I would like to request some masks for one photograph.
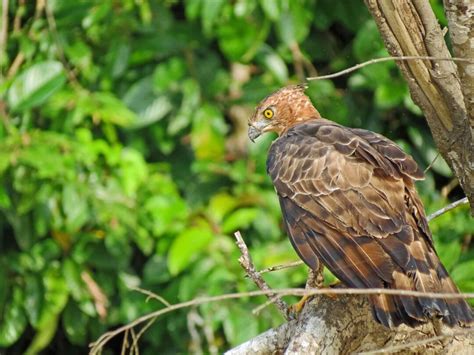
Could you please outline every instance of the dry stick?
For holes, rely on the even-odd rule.
[[[446,61],[463,62],[474,63],[474,59],[461,58],[455,57],[448,57],[422,56],[391,56],[389,57],[385,57],[373,59],[353,66],[344,70],[331,74],[322,76],[314,77],[308,77],[307,79],[308,81],[317,80],[330,79],[334,78],[350,73],[366,66],[382,62],[396,60],[408,61],[409,60],[431,60]]]
[[[424,339],[406,343],[398,345],[390,346],[383,348],[371,351],[366,351],[357,353],[357,355],[369,355],[384,353],[389,353],[405,349],[428,344],[435,341],[442,340],[445,338],[458,336],[461,335],[466,335],[473,332],[474,329],[467,329],[465,330],[457,331],[450,334],[445,334],[428,338],[429,339]]]
[[[127,329],[124,333],[124,338],[122,344],[121,355],[125,355],[126,351],[126,347],[127,348],[129,344],[128,343],[128,337],[129,329]]]
[[[171,304],[165,299],[163,297],[156,294],[148,290],[143,289],[138,287],[133,287],[132,290],[137,291],[144,294],[148,296],[146,300],[147,303],[150,299],[155,299],[162,303],[166,306],[170,306]]]
[[[436,155],[424,171],[423,173],[426,174],[432,167],[438,158],[440,154],[438,151]]]
[[[277,265],[263,269],[258,272],[260,275],[266,273],[270,272],[277,271],[288,268],[295,267],[299,266],[304,264],[304,262],[300,260],[299,261],[295,261],[287,264],[283,264]]]
[[[460,205],[469,203],[467,197],[465,197],[452,203],[429,215],[427,218],[428,221],[430,221],[451,210],[459,206]]]
[[[408,296],[430,298],[463,299],[474,298],[474,293],[442,293],[387,289],[380,288],[364,289],[331,289],[327,288],[321,289],[286,288],[288,289],[260,290],[246,292],[223,294],[225,295],[203,297],[172,305],[163,309],[142,316],[133,321],[128,324],[103,334],[97,341],[91,344],[91,354],[97,354],[103,346],[113,337],[123,332],[151,319],[176,310],[198,305],[215,302],[246,297],[255,297],[265,295],[277,295],[282,297],[292,295],[297,296],[328,295],[339,295],[343,294],[350,295],[380,295],[384,294],[389,295]]]
[[[238,231],[234,233],[236,239],[236,243],[242,254],[239,258],[239,262],[242,267],[246,272],[247,274],[254,282],[260,290],[270,291],[271,289],[256,269],[252,261],[247,247],[239,231]],[[288,322],[293,318],[290,314],[288,305],[275,294],[270,293],[268,296],[270,300],[279,310]]]

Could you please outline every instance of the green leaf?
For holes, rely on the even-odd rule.
[[[261,65],[268,70],[275,78],[280,84],[286,83],[288,79],[288,70],[286,64],[280,56],[269,47],[267,46],[263,47],[256,59],[263,64]]]
[[[356,37],[353,43],[353,51],[355,55],[358,60],[366,60],[371,59],[377,56],[384,50],[384,46],[377,28],[375,22],[371,19],[366,22],[363,26],[357,33]]]
[[[62,64],[57,61],[44,61],[33,65],[16,77],[11,86],[8,93],[8,103],[13,111],[24,111],[30,108],[38,106],[45,102],[48,98],[60,89],[65,84],[66,80]]]
[[[437,244],[436,249],[441,260],[443,264],[447,270],[451,270],[452,268],[457,262],[461,254],[461,244],[455,241],[449,243]]]
[[[25,278],[26,287],[25,288],[26,294],[24,303],[25,307],[25,311],[28,317],[30,323],[33,327],[37,326],[43,302],[43,298],[44,290],[40,278],[34,275],[30,275]]]
[[[71,232],[79,230],[87,221],[89,217],[89,209],[85,198],[83,193],[81,194],[78,189],[75,185],[70,184],[65,186],[63,190],[62,199],[62,205],[64,212],[66,216],[66,224],[67,230]]]
[[[200,91],[198,83],[194,80],[188,79],[183,82],[182,87],[183,98],[180,109],[170,122],[167,128],[167,133],[171,135],[175,135],[189,125],[192,121],[195,112],[200,102]]]
[[[10,199],[8,195],[3,186],[0,186],[0,208],[8,209],[11,205]]]
[[[64,308],[68,299],[69,293],[67,285],[59,268],[59,262],[52,262],[43,274],[43,282],[45,291],[44,298],[44,306],[42,309],[38,322],[38,329],[41,330],[44,328],[49,327],[54,323],[57,316]]]
[[[184,59],[178,57],[174,57],[166,62],[158,65],[155,69],[153,76],[153,88],[159,92],[164,92],[167,90],[172,90],[177,88],[179,82],[183,77],[186,72],[186,65]]]
[[[64,329],[68,338],[73,344],[80,345],[84,344],[86,340],[87,332],[87,328],[88,318],[78,307],[74,302],[68,302],[63,314],[62,318]]]
[[[220,161],[224,158],[225,148],[225,132],[227,128],[224,123],[221,113],[216,107],[208,104],[204,105],[197,111],[194,119],[191,140],[193,148],[198,159]]]
[[[201,16],[204,32],[205,34],[209,35],[212,33],[212,29],[213,25],[217,19],[222,6],[226,2],[223,0],[202,0],[202,11]]]
[[[185,269],[193,259],[197,257],[212,240],[214,236],[213,232],[208,225],[204,224],[200,227],[194,227],[186,230],[177,237],[176,238],[171,245],[168,257],[168,267],[172,275],[176,275]]]
[[[223,233],[231,233],[235,231],[240,228],[247,228],[255,219],[258,213],[258,209],[254,208],[243,208],[239,209],[228,216],[224,221],[222,228]]]
[[[233,61],[241,61],[246,62],[252,59],[260,46],[267,36],[269,31],[269,27],[267,22],[261,23],[254,21],[250,22],[240,18],[234,18],[219,26],[218,31],[218,39],[220,48],[229,59]]]
[[[260,0],[259,2],[264,12],[267,17],[274,21],[278,20],[281,14],[281,6],[280,1],[274,0]]]
[[[135,83],[126,93],[123,98],[123,102],[133,111],[137,114],[136,121],[132,123],[131,128],[136,129],[145,127],[164,118],[172,109],[172,105],[167,96],[155,94],[153,90],[153,78],[150,76],[142,79]]]
[[[278,33],[282,41],[286,46],[290,47],[296,43],[301,43],[308,35],[311,21],[313,16],[313,12],[306,9],[301,2],[295,1],[287,2],[288,10],[282,12],[276,27]]]
[[[7,302],[0,318],[0,347],[8,347],[18,340],[27,326],[27,318],[24,312],[23,306],[24,298],[24,293],[22,289],[18,287],[14,287],[12,294],[12,298]]]
[[[222,221],[223,217],[229,212],[237,206],[238,202],[236,198],[226,193],[221,193],[214,195],[211,199],[209,203],[208,213],[212,216],[214,220],[218,222]]]
[[[378,107],[385,109],[392,108],[400,105],[404,100],[405,94],[406,96],[407,87],[405,83],[400,81],[392,81],[390,82],[382,83],[376,88],[375,95],[375,102]]]
[[[24,354],[27,355],[32,355],[37,354],[47,347],[53,338],[55,334],[58,324],[58,320],[59,314],[54,314],[48,318],[47,322],[43,323],[42,327],[40,327],[38,332],[34,336],[33,340],[27,349]]]
[[[474,280],[474,260],[470,260],[459,264],[452,270],[451,275],[452,279],[457,283]]]
[[[228,309],[227,317],[225,317],[223,324],[226,337],[234,347],[250,339],[258,333],[258,322],[257,318],[248,316],[248,310],[235,306],[233,306]]]

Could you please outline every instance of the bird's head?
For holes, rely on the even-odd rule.
[[[268,132],[276,132],[280,135],[293,125],[299,122],[321,117],[319,113],[313,105],[308,97],[304,93],[306,85],[292,85],[284,87],[268,96],[259,103],[254,113],[249,120],[248,136],[253,141],[263,133]]]

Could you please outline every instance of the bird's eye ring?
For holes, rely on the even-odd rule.
[[[264,117],[268,119],[269,119],[273,118],[274,114],[273,110],[269,108],[268,108],[263,111],[263,113]]]

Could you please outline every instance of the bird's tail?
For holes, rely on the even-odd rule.
[[[474,315],[472,310],[465,299],[457,298],[435,298],[392,295],[373,295],[370,296],[374,318],[380,323],[388,327],[394,327],[402,324],[406,324],[413,327],[426,322],[433,318],[441,318],[442,322],[450,327],[459,326],[467,327],[474,324]],[[458,289],[439,260],[437,260],[437,268],[429,273],[422,273],[418,270],[411,275],[399,272],[395,272],[394,277],[394,283],[388,287],[391,289],[410,290],[423,292],[450,293],[459,293]]]

